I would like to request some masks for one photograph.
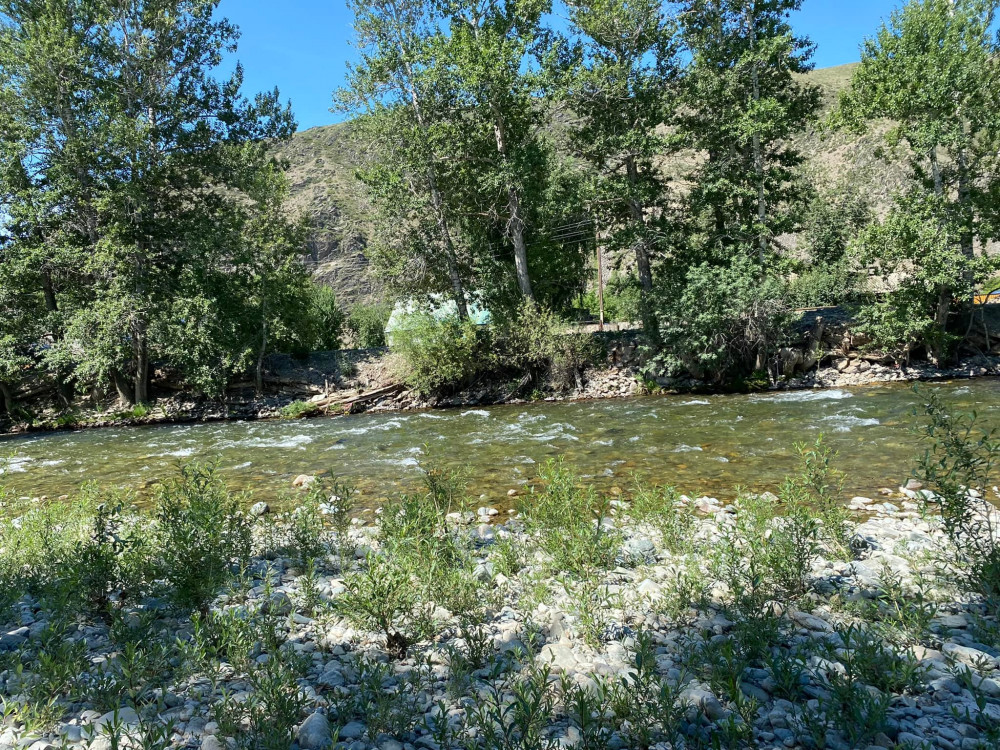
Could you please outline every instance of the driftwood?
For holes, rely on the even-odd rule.
[[[311,403],[318,409],[326,413],[335,408],[341,408],[347,413],[351,413],[355,408],[388,396],[394,395],[402,390],[404,386],[400,384],[395,384],[345,398],[334,395]]]

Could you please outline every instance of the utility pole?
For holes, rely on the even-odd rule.
[[[595,220],[595,244],[597,268],[597,272],[599,311],[599,331],[604,332],[605,315],[604,304],[604,293],[603,264],[599,236],[599,228]]]

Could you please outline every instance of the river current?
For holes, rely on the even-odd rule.
[[[294,421],[237,422],[98,429],[31,435],[0,440],[0,455],[14,455],[2,480],[19,495],[52,497],[73,492],[86,481],[144,489],[174,472],[181,461],[217,459],[221,471],[233,487],[252,489],[256,499],[273,500],[289,488],[295,475],[327,472],[351,481],[369,502],[417,486],[421,468],[432,465],[464,472],[475,495],[483,494],[483,502],[504,503],[510,489],[518,489],[535,478],[539,464],[560,456],[580,475],[604,490],[627,489],[636,479],[670,485],[687,494],[731,498],[737,486],[753,490],[775,489],[785,475],[796,470],[795,443],[813,442],[820,433],[839,454],[834,465],[846,474],[845,493],[872,495],[882,486],[896,487],[908,477],[921,448],[913,412],[922,400],[908,385],[886,385],[860,388],[779,392],[746,395],[656,396],[582,402],[553,402],[419,412],[370,414]],[[984,379],[920,385],[957,409],[976,410],[987,426],[1000,426],[1000,379]]]

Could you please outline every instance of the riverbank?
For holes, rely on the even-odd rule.
[[[216,518],[227,529],[252,533],[252,549],[192,546],[177,557],[171,525],[199,524],[192,516],[162,514],[154,525],[140,517],[112,516],[106,528],[118,541],[93,533],[93,520],[76,516],[51,530],[44,552],[27,543],[12,582],[9,544],[42,532],[42,508],[29,509],[16,527],[3,524],[5,592],[14,600],[0,638],[0,680],[5,706],[0,748],[144,748],[277,748],[371,750],[543,748],[857,748],[970,750],[994,748],[1000,737],[1000,622],[959,584],[953,549],[917,484],[849,501],[847,517],[814,510],[818,526],[774,515],[777,498],[771,494],[730,504],[647,489],[629,498],[598,500],[557,467],[549,467],[518,514],[448,503],[457,497],[448,477],[433,474],[429,492],[386,506],[375,521],[349,520],[349,489],[315,485],[299,511],[277,517],[261,502],[244,514],[231,509]],[[220,594],[208,591],[204,613],[189,616],[191,577],[170,567],[196,561],[230,565]],[[797,562],[771,552],[795,528],[811,534]],[[216,510],[226,505],[220,494],[187,493],[188,501]],[[57,576],[60,554],[74,549],[73,579]],[[571,514],[600,508],[597,519]]]
[[[576,387],[563,391],[525,382],[493,383],[470,388],[448,396],[425,397],[400,385],[387,349],[321,353],[302,360],[274,356],[268,382],[273,392],[257,398],[250,389],[236,390],[217,400],[178,394],[160,396],[149,406],[126,410],[114,403],[91,405],[84,403],[69,411],[49,406],[30,421],[0,423],[0,435],[129,426],[285,419],[353,413],[405,411],[529,403],[533,401],[576,401],[623,398],[644,394],[683,395],[733,392],[690,378],[651,380],[643,375],[641,350],[634,334],[609,338],[606,362],[583,371]],[[953,380],[1000,376],[1000,355],[980,355],[965,358],[952,367],[940,369],[925,361],[904,365],[887,364],[855,352],[847,356],[828,356],[807,373],[798,372],[756,392],[855,387],[888,383]]]

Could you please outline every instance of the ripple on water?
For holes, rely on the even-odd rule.
[[[479,409],[470,410],[460,413],[462,417],[470,416],[489,417],[490,415],[488,411]]]
[[[879,420],[874,418],[865,418],[847,414],[824,416],[820,421],[828,423],[832,425],[834,430],[838,432],[849,432],[855,427],[877,426],[881,424]]]
[[[767,402],[790,403],[830,400],[842,400],[852,398],[853,394],[847,391],[836,389],[828,390],[808,390],[761,394],[754,394],[748,398],[753,402]]]

